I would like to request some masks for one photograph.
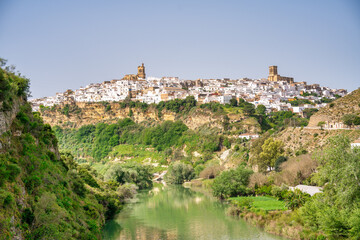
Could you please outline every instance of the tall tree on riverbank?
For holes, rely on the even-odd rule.
[[[319,159],[321,166],[316,177],[319,185],[324,186],[324,193],[315,195],[311,201],[307,202],[301,210],[301,214],[303,218],[305,225],[311,228],[325,233],[329,239],[345,238],[360,239],[360,149],[351,149],[349,138],[343,135],[339,135],[329,139],[329,147],[325,149]]]

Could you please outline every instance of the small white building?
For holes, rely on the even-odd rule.
[[[300,190],[302,192],[309,194],[311,196],[315,195],[316,193],[320,193],[322,192],[322,188],[320,187],[304,185],[298,185],[294,187],[289,187],[290,190],[293,191],[296,189]]]
[[[242,139],[246,139],[250,140],[251,139],[255,139],[259,138],[259,135],[257,134],[245,133],[238,136],[240,137],[238,138]]]
[[[360,148],[360,139],[359,139],[355,140],[355,141],[351,143],[351,147],[352,149],[356,147],[356,148]]]

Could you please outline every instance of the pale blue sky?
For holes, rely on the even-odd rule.
[[[63,0],[59,1],[33,0],[0,0],[0,57],[7,59],[9,64],[14,64],[19,71],[31,79],[31,90],[34,97],[46,96],[92,83],[119,78],[128,73],[136,73],[138,64],[145,63],[147,76],[177,76],[184,79],[211,78],[240,78],[244,77],[255,78],[267,77],[269,65],[278,65],[279,75],[294,77],[296,81],[305,81],[335,88],[344,88],[352,91],[360,86],[360,1],[353,0],[308,0],[298,1],[278,0],[274,1],[266,0],[237,1],[223,0],[176,0],[170,1],[150,0],[117,1],[113,0]]]

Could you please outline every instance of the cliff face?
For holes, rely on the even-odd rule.
[[[213,113],[209,110],[199,108],[195,108],[186,113],[177,113],[167,110],[162,110],[160,113],[155,107],[150,107],[144,110],[144,109],[134,107],[132,108],[122,108],[119,103],[72,103],[67,105],[57,106],[50,108],[41,108],[41,115],[45,122],[53,126],[57,125],[63,127],[77,128],[89,124],[95,124],[100,122],[111,123],[116,123],[119,119],[130,118],[138,123],[145,122],[156,122],[160,123],[168,120],[173,121],[180,120],[184,122],[188,128],[194,130],[204,126],[211,128],[215,127],[221,129],[223,128],[224,115]],[[249,132],[255,132],[260,131],[260,129],[257,122],[249,121],[240,113],[238,114],[228,114],[229,119],[229,123],[240,122],[240,125]]]
[[[347,114],[353,114],[360,115],[360,89],[357,89],[349,94],[337,100],[332,103],[321,109],[311,117],[308,126],[311,127],[317,127],[317,124],[322,121],[325,122],[337,123],[342,122],[342,117]]]
[[[0,135],[9,130],[12,123],[12,122],[16,116],[19,111],[20,105],[24,103],[24,100],[22,99],[15,99],[13,103],[13,105],[11,109],[7,111],[0,111]],[[0,102],[0,108],[1,110],[3,106],[3,102]]]

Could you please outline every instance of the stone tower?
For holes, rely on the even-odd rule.
[[[269,76],[271,76],[278,75],[277,68],[277,66],[270,66],[269,69]]]
[[[141,66],[138,66],[138,72],[137,77],[141,79],[146,79],[145,68],[144,64],[143,62]]]

